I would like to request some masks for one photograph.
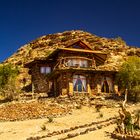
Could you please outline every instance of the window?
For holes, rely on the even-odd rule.
[[[86,60],[81,60],[81,67],[88,67],[88,61]]]
[[[81,75],[74,75],[73,78],[73,85],[74,91],[81,92],[85,91],[83,92],[85,92],[87,88],[86,85],[86,77]]]
[[[69,59],[68,62],[68,66],[75,66],[84,67],[88,67],[88,61],[83,59]]]
[[[40,67],[40,73],[45,74],[47,74],[51,72],[51,67]]]
[[[80,46],[78,45],[74,45],[76,46],[73,46],[73,48],[80,49],[84,49]]]
[[[113,86],[112,79],[109,77],[103,77],[101,81],[101,92],[103,92],[108,93],[113,92]]]

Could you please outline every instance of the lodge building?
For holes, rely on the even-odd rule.
[[[46,93],[50,96],[69,95],[73,96],[74,95],[80,94],[91,95],[98,93],[117,93],[118,89],[114,82],[117,71],[113,70],[107,70],[99,68],[100,66],[104,66],[106,60],[108,56],[109,55],[100,51],[94,51],[87,43],[80,40],[79,40],[63,48],[58,48],[53,51],[49,56],[45,57],[39,57],[30,62],[25,64],[25,68],[29,68],[29,74],[31,75],[32,87],[32,92],[37,93]]]

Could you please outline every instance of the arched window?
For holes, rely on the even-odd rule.
[[[109,77],[103,77],[101,83],[101,92],[109,93],[113,92],[113,83],[111,78]]]
[[[88,90],[87,89],[86,81],[86,77],[81,75],[74,75],[73,78],[73,85],[74,91],[81,92]]]
[[[104,80],[102,87],[101,92],[109,93],[109,86],[106,80]]]

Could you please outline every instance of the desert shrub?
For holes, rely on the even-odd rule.
[[[103,113],[100,112],[99,114],[99,118],[103,118]]]
[[[76,109],[82,109],[82,105],[78,105],[77,104]]]
[[[96,112],[100,112],[100,111],[102,107],[102,105],[98,104],[96,105],[95,106]]]
[[[48,117],[48,122],[51,123],[54,121],[52,116],[48,116],[47,119]]]
[[[120,43],[121,44],[127,45],[126,44],[126,42],[120,37],[116,37],[115,40],[116,41]]]
[[[61,39],[62,42],[64,42],[68,40],[68,37],[67,36],[63,36]]]
[[[40,126],[41,130],[44,131],[46,130],[46,125],[44,124]]]
[[[0,65],[0,95],[4,97],[6,101],[7,100],[8,101],[13,100],[14,96],[18,93],[16,91],[16,87],[15,83],[16,77],[18,74],[18,68],[16,67],[14,67],[10,64],[4,64],[6,65],[2,64],[4,65]]]
[[[134,129],[137,129],[135,130],[139,129],[140,131],[140,109],[136,111],[134,118],[135,118],[134,125]]]
[[[118,84],[119,82],[119,87],[121,90],[124,89],[128,89],[128,94],[129,92],[128,97],[130,99],[135,99],[133,100],[138,101],[139,95],[140,97],[140,58],[135,56],[131,57],[129,57],[127,61],[123,63],[117,75],[116,80]]]

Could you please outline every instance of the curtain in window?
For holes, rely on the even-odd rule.
[[[104,82],[104,76],[101,81],[101,88],[103,86]]]
[[[45,67],[41,67],[40,70],[41,73],[45,73]]]
[[[77,79],[78,78],[77,75],[74,75],[73,78],[73,84],[75,87]]]
[[[51,72],[51,68],[50,67],[46,67],[45,70],[45,72],[46,74]]]
[[[51,67],[40,67],[40,73],[45,74],[47,74],[51,72]]]
[[[113,87],[112,80],[110,77],[103,77],[101,81],[101,87],[102,87],[105,81],[106,80],[109,87],[109,91],[113,91]]]
[[[74,91],[80,91],[78,92],[85,91],[86,91],[86,77],[81,75],[74,75],[73,78],[73,83]]]
[[[86,80],[85,76],[80,76],[80,78],[82,82],[83,88],[84,86],[84,91],[86,91]]]
[[[112,79],[110,77],[106,77],[106,79],[110,89],[110,91],[113,91]]]
[[[77,60],[75,59],[73,59],[73,66],[76,66],[77,62]]]
[[[88,67],[88,61],[87,60],[83,60],[84,67]]]

